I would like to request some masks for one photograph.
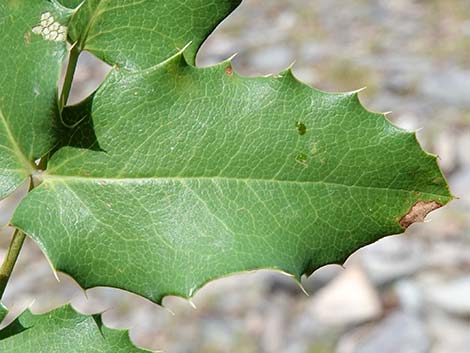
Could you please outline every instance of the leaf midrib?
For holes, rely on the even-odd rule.
[[[210,181],[235,181],[247,183],[251,181],[252,182],[290,184],[305,186],[306,185],[319,185],[367,190],[393,191],[398,192],[415,193],[419,192],[423,195],[434,196],[445,198],[450,198],[449,195],[436,194],[423,191],[394,188],[367,186],[346,184],[323,181],[301,181],[277,179],[255,178],[220,177],[217,176],[211,177],[204,176],[186,177],[179,176],[175,177],[142,177],[122,178],[118,177],[114,178],[104,177],[82,176],[73,176],[61,175],[43,174],[43,180],[48,181],[56,181],[65,183],[69,180],[76,181],[94,181],[98,183],[110,184],[117,183],[137,183],[145,181],[177,181],[183,183],[187,181],[209,180]]]
[[[7,134],[8,140],[11,144],[11,151],[15,154],[19,161],[23,166],[22,172],[23,170],[26,176],[30,175],[35,168],[32,165],[21,149],[3,113],[0,107],[0,120],[5,128]]]

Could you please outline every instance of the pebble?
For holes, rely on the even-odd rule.
[[[465,108],[470,108],[470,102],[469,96],[470,88],[470,70],[463,70],[459,68],[451,68],[447,69],[441,69],[430,73],[422,82],[420,86],[420,90],[424,96],[435,101],[449,105],[453,105]]]
[[[352,267],[347,269],[329,284],[317,293],[310,304],[308,309],[312,316],[328,325],[336,325],[347,326],[375,319],[380,316],[382,311],[380,299],[374,287],[373,287],[362,269],[358,267]]]
[[[391,237],[383,239],[365,248],[360,251],[361,257],[361,261],[368,275],[374,284],[379,285],[385,285],[398,279],[412,275],[421,269],[424,262],[422,244],[411,241],[403,236]]]
[[[292,51],[288,46],[283,45],[281,46],[275,46],[257,50],[253,55],[251,61],[255,67],[259,68],[262,74],[276,73],[283,70],[289,66],[294,60],[294,55]]]
[[[470,317],[470,276],[469,276],[453,280],[447,283],[439,283],[435,285],[435,287],[429,289],[426,294],[426,300],[432,305],[441,308],[449,313],[457,316]]]
[[[415,315],[399,311],[393,313],[384,320],[376,327],[361,331],[355,336],[345,338],[350,342],[340,342],[337,353],[427,353],[431,346],[431,342],[426,332],[425,324]]]

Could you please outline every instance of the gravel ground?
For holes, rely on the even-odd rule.
[[[419,131],[419,139],[427,150],[438,154],[454,194],[461,197],[449,206],[433,213],[426,224],[414,225],[402,236],[389,237],[359,251],[348,259],[345,267],[325,266],[303,282],[309,297],[291,280],[281,274],[263,271],[226,278],[210,283],[194,297],[195,310],[187,301],[170,297],[164,300],[165,308],[120,290],[97,288],[84,293],[73,280],[61,274],[59,284],[38,248],[28,240],[7,291],[5,303],[13,309],[9,319],[29,305],[36,312],[43,312],[69,301],[80,311],[90,313],[105,310],[104,323],[115,328],[129,328],[132,339],[141,346],[171,353],[280,353],[468,353],[470,345],[470,27],[470,2],[466,0],[352,0],[347,2],[338,0],[246,0],[233,16],[224,22],[203,47],[198,59],[200,66],[213,64],[239,52],[234,64],[237,71],[245,75],[267,74],[282,70],[296,60],[294,71],[302,81],[328,91],[353,90],[367,86],[361,97],[366,107],[376,111],[395,110],[389,117],[400,127]],[[108,68],[89,56],[83,56],[73,93],[75,102],[99,85]],[[7,223],[16,202],[21,196],[21,192],[0,204],[0,224]],[[0,239],[0,259],[4,255],[11,231],[5,228]]]

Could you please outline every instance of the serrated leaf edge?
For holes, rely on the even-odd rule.
[[[70,310],[82,317],[84,319],[81,322],[91,317],[94,321],[97,328],[100,332],[103,338],[104,340],[106,336],[102,331],[106,329],[111,331],[117,333],[125,334],[130,342],[138,349],[149,352],[154,353],[158,353],[163,351],[148,350],[140,347],[137,347],[131,339],[129,332],[130,332],[130,329],[117,329],[111,328],[105,325],[102,320],[102,316],[105,311],[100,312],[96,314],[84,314],[76,310],[70,302],[64,305],[44,313],[40,313],[36,314],[32,312],[31,307],[32,304],[20,313],[18,315],[6,328],[10,325],[14,323],[15,321],[21,324],[21,316],[25,313],[34,317],[46,315],[50,314],[56,311],[63,310]],[[24,326],[26,330],[33,326]]]
[[[420,150],[424,157],[433,161],[434,165],[439,171],[442,178],[446,181],[444,176],[438,165],[438,157],[423,150],[417,139],[416,132],[412,132],[401,128],[392,123],[388,118],[386,113],[378,113],[367,109],[362,103],[360,99],[360,94],[365,88],[348,92],[326,92],[306,84],[299,80],[293,73],[293,65],[288,65],[290,66],[271,77],[272,79],[287,80],[292,80],[296,83],[334,99],[342,99],[353,100],[354,104],[358,104],[361,109],[371,114],[377,118],[385,119],[388,124],[388,128],[394,129],[399,131],[418,144]],[[91,95],[75,105],[78,106],[84,102],[92,96],[98,91],[105,88],[108,81],[107,78],[112,75],[118,74],[122,71],[127,75],[141,75],[150,73],[174,61],[181,60],[182,64],[197,70],[220,68],[221,73],[240,78],[251,80],[256,80],[261,77],[245,77],[237,73],[233,68],[232,62],[234,55],[221,62],[210,66],[200,68],[195,66],[188,62],[183,52],[192,44],[188,43],[184,48],[164,61],[148,68],[137,70],[129,70],[114,66],[114,69],[110,71],[105,79],[100,85]],[[216,280],[240,274],[246,274],[261,270],[267,270],[283,274],[293,278],[296,283],[302,288],[301,281],[301,277],[305,275],[309,276],[317,270],[327,264],[313,268],[307,264],[299,274],[289,273],[283,269],[274,267],[265,267],[233,272],[209,280],[190,290],[187,295],[181,295],[173,293],[166,293],[162,294],[159,300],[150,300],[162,306],[163,298],[170,296],[178,297],[190,301],[198,291],[209,283]],[[439,201],[443,206],[455,198],[450,192],[447,182],[446,184],[447,195],[442,195],[427,193],[421,193],[425,202],[433,196],[439,197]],[[73,278],[72,276],[59,268],[55,268],[47,253],[45,246],[36,239],[34,239],[47,259],[57,278],[57,272],[62,272]],[[342,266],[353,253],[359,249],[374,242],[357,247],[352,253],[349,253],[342,258],[328,262],[328,264],[336,264]],[[43,181],[56,179],[67,178],[65,176],[50,174],[44,170],[42,177]],[[125,288],[108,286],[108,287],[123,290],[141,296],[141,294],[130,291]],[[99,286],[82,287],[77,281],[77,284],[85,291],[89,289],[103,287]],[[99,178],[77,177],[82,179],[93,179],[102,180],[107,178]],[[395,232],[388,234],[382,234],[381,238],[396,234]],[[397,225],[403,215],[397,215]],[[406,192],[415,192],[411,190],[396,190]],[[230,74],[225,70],[230,69]],[[406,227],[401,227],[404,232]],[[78,179],[72,176],[71,178]]]

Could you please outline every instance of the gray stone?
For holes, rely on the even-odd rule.
[[[440,283],[433,288],[429,289],[426,294],[426,299],[430,304],[438,307],[452,314],[457,315],[470,317],[470,275],[450,282],[445,284]]]
[[[451,183],[453,193],[460,198],[458,201],[459,205],[465,205],[466,209],[470,209],[470,167],[467,167],[463,169],[452,175],[450,179],[450,185]]]
[[[307,62],[311,62],[318,61],[322,59],[330,53],[331,49],[329,46],[321,43],[315,42],[306,42],[301,48],[300,52],[301,58],[305,60]]]
[[[294,61],[294,56],[292,50],[288,46],[284,46],[274,46],[265,48],[258,51],[254,54],[251,60],[252,64],[258,68],[260,72],[267,74],[270,73],[277,72],[286,68]]]
[[[457,320],[431,311],[430,320],[428,327],[434,342],[431,353],[468,353],[470,345],[470,322],[467,320]]]
[[[11,194],[6,198],[0,201],[0,229],[6,225],[9,221],[12,216],[14,211],[26,194],[28,186],[26,182],[24,185]]]
[[[457,152],[458,162],[461,166],[470,167],[470,131],[465,131],[459,135],[457,140],[458,150]],[[468,94],[470,101],[470,91]]]
[[[440,69],[430,73],[422,82],[420,86],[420,90],[422,94],[437,102],[445,103],[467,108],[470,107],[470,99],[469,95],[470,89],[470,70],[464,70],[457,68],[452,68],[445,70]]]
[[[309,305],[309,312],[317,319],[329,325],[338,326],[344,326],[351,325],[374,319],[380,316],[382,312],[380,298],[361,268],[357,267],[352,267],[347,269],[334,280],[318,292]]]
[[[390,237],[381,240],[360,251],[362,263],[368,275],[376,285],[383,285],[404,277],[412,275],[421,269],[424,263],[422,244],[410,240],[404,237]]]
[[[455,143],[455,132],[447,130],[442,130],[434,141],[435,153],[440,157],[439,164],[442,169],[447,172],[452,171],[457,165],[458,158],[461,156],[458,150],[459,145]]]
[[[398,282],[395,286],[395,292],[399,300],[402,310],[408,313],[413,313],[417,314],[422,311],[423,305],[423,295],[421,290],[414,281],[408,280],[403,280]]]
[[[404,313],[405,312],[395,312],[388,317],[376,327],[376,329],[371,331],[369,335],[358,342],[352,353],[427,353],[430,347],[430,341],[425,329],[424,325],[417,316]]]

